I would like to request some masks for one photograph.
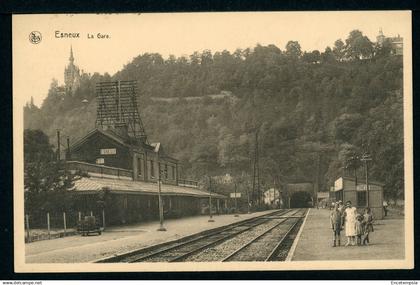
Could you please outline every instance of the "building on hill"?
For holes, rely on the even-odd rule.
[[[64,71],[64,75],[65,89],[67,93],[72,94],[75,92],[80,85],[81,71],[80,73],[79,67],[74,64],[74,59],[72,47],[70,49],[70,53],[69,62]]]
[[[77,195],[78,211],[85,213],[94,212],[100,219],[104,214],[100,211],[105,210],[108,224],[119,224],[139,222],[159,218],[158,203],[158,183],[160,179],[165,217],[176,217],[203,213],[203,208],[209,210],[208,206],[210,193],[198,187],[198,182],[180,179],[178,171],[179,161],[167,154],[161,143],[149,143],[138,111],[135,99],[136,81],[124,82],[109,82],[97,85],[97,115],[96,126],[82,138],[75,142],[67,149],[66,166],[69,171],[80,174],[82,178],[75,181],[74,191]],[[212,192],[213,203],[212,211],[216,213],[223,213],[227,207],[227,197]],[[105,209],[101,209],[97,202],[106,193],[108,197]]]
[[[388,40],[391,45],[391,53],[394,55],[402,55],[403,53],[403,38],[399,35],[395,37],[386,37],[383,33],[382,29],[380,29],[377,38],[377,44],[382,47],[386,40],[387,42]]]

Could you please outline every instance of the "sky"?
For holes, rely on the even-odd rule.
[[[286,43],[290,40],[298,41],[303,49],[309,51],[316,49],[322,51],[328,46],[332,47],[337,39],[345,40],[351,30],[359,29],[374,42],[381,27],[385,36],[395,36],[399,34],[406,40],[411,37],[411,15],[408,11],[389,12],[360,11],[362,12],[273,12],[205,13],[130,14],[13,15],[13,65],[14,97],[20,99],[15,102],[23,105],[33,97],[36,105],[40,106],[45,98],[53,77],[63,84],[64,78],[64,69],[68,62],[70,47],[72,45],[76,64],[87,74],[96,72],[113,74],[121,69],[137,55],[148,52],[158,52],[166,59],[171,53],[176,56],[189,55],[196,51],[210,50],[214,53],[225,49],[232,52],[239,48],[253,47],[258,43],[262,45],[274,44],[284,51]],[[41,42],[34,44],[29,41],[29,34],[33,31],[39,31],[42,36]],[[61,33],[79,33],[79,38],[56,37]],[[109,36],[109,38],[97,38],[98,33]],[[90,40],[88,34],[94,36]]]

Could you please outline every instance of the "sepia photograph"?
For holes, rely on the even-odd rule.
[[[13,14],[13,44],[14,248],[16,272],[113,272],[286,270],[377,269],[409,269],[414,267],[411,11],[325,11],[318,12],[145,13],[131,14]]]

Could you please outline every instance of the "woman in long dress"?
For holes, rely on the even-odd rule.
[[[344,212],[345,219],[345,234],[347,238],[347,242],[345,246],[351,245],[355,245],[356,227],[356,218],[357,212],[356,208],[352,206],[350,201],[346,201],[346,208]]]

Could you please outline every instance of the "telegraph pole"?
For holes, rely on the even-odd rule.
[[[60,143],[61,145],[60,136],[60,129],[55,130],[57,131],[57,161],[60,161],[61,157],[60,156]]]
[[[247,213],[250,214],[250,202],[249,189],[249,185],[247,181],[246,183],[247,199]]]
[[[212,189],[212,179],[210,175],[209,180],[209,218],[208,222],[214,222],[214,220],[212,214],[212,191],[211,193]]]
[[[159,211],[160,225],[157,231],[166,231],[166,230],[163,225],[164,221],[162,197],[161,194],[161,171],[159,153],[157,153],[158,171],[158,195]]]
[[[362,155],[361,161],[363,161],[365,165],[365,176],[366,182],[366,197],[367,207],[369,207],[369,186],[368,164],[367,162],[372,160],[371,156],[370,156],[367,152]]]
[[[67,160],[71,160],[71,156],[70,145],[70,138],[71,137],[67,136]]]
[[[252,192],[253,202],[255,204],[260,205],[261,194],[260,191],[259,166],[258,139],[258,132],[259,130],[257,128],[255,135],[255,147],[254,154],[253,175],[253,188]]]
[[[234,187],[235,203],[235,215],[233,216],[238,217],[239,217],[238,213],[237,202],[237,185],[235,181]]]

